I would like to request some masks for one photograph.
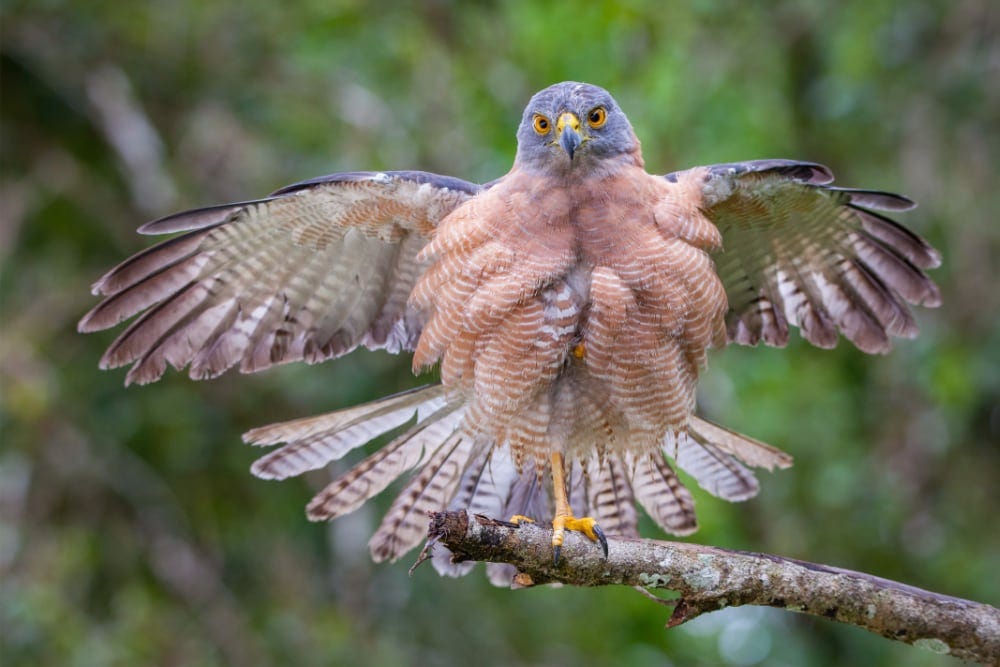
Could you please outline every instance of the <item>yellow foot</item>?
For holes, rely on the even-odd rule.
[[[527,523],[535,523],[534,519],[526,516],[517,514],[512,516],[507,522],[514,524]]]
[[[608,542],[602,530],[594,519],[590,517],[576,518],[571,515],[567,516],[557,516],[552,520],[553,530],[552,542],[554,555],[554,563],[558,564],[564,539],[564,530],[571,530],[584,533],[591,541],[599,542],[602,548],[605,559],[608,555]]]

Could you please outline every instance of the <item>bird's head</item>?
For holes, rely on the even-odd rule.
[[[518,132],[518,146],[516,162],[520,167],[537,171],[561,173],[574,172],[583,175],[596,171],[613,171],[612,166],[623,164],[642,164],[638,141],[628,120],[611,95],[601,87],[579,82],[562,82],[549,87],[534,95],[526,107]]]

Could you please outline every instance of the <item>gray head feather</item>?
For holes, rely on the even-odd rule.
[[[533,96],[526,107],[517,133],[518,145],[516,164],[521,168],[549,173],[566,173],[571,171],[586,174],[595,170],[606,171],[615,164],[642,164],[638,152],[639,143],[627,118],[614,99],[606,90],[590,84],[575,82],[562,82],[544,89]],[[583,142],[571,158],[559,144],[556,126],[559,117],[566,112],[574,114],[580,121]],[[607,114],[607,121],[599,128],[590,127],[587,121],[589,113],[602,106]],[[539,134],[534,128],[534,119],[537,113],[547,118],[550,130],[545,134]]]

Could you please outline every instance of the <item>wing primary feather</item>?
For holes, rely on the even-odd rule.
[[[213,288],[209,282],[196,282],[149,311],[135,322],[130,339],[124,341],[116,353],[123,359],[136,360],[126,376],[126,385],[133,383],[146,384],[159,379],[165,371],[167,363],[178,369],[183,368],[197,353],[215,326],[205,321],[202,332],[197,331],[195,326],[203,315],[217,314],[226,307],[225,303],[213,303],[211,299]],[[226,368],[237,360],[232,359]]]
[[[909,302],[930,307],[940,306],[940,291],[934,282],[904,256],[893,247],[885,245],[867,231],[857,229],[858,239],[854,244],[854,249],[859,260],[874,274],[880,276],[885,283]]]
[[[162,217],[146,223],[137,229],[138,233],[146,235],[153,235],[208,228],[217,226],[227,221],[231,216],[242,208],[271,201],[274,197],[258,199],[187,210]]]
[[[863,229],[873,237],[895,250],[921,269],[932,269],[938,267],[941,262],[941,254],[920,237],[888,217],[883,216],[875,212],[856,206],[852,203],[847,205],[857,216]]]
[[[836,193],[845,193],[848,197],[848,201],[853,205],[883,210],[900,212],[911,210],[917,206],[916,202],[902,195],[881,191],[829,186],[825,186],[823,190]]]
[[[908,317],[899,313],[899,303],[889,290],[879,287],[879,283],[869,278],[869,274],[857,260],[844,259],[835,267],[830,267],[832,275],[823,290],[824,299],[842,334],[864,352],[871,354],[885,354],[891,349],[890,335],[904,336],[908,333],[900,328],[906,324]]]
[[[182,261],[196,251],[208,234],[218,225],[195,231],[163,241],[144,250],[122,262],[106,273],[92,285],[92,294],[110,296],[125,290],[153,274]]]
[[[223,312],[219,314],[216,325],[206,338],[206,342],[200,350],[192,351],[190,362],[189,377],[197,380],[217,377],[233,365],[232,360],[235,355],[233,347],[238,344],[231,334],[235,329],[235,324],[240,314],[240,308],[237,300],[231,299]]]
[[[160,337],[159,331],[149,336],[143,331],[155,325],[167,328],[184,313],[174,313],[174,320],[170,319],[169,308],[176,306],[178,301],[186,298],[198,302],[204,298],[205,286],[195,282],[190,282],[167,299],[149,309],[123,331],[109,347],[101,358],[100,365],[102,369],[115,368],[139,359]],[[151,339],[147,344],[137,340],[141,335],[143,339]]]
[[[112,294],[103,300],[82,318],[78,325],[79,332],[91,332],[106,329],[114,326],[177,292],[195,279],[207,259],[203,256],[188,254],[168,263]]]
[[[853,258],[847,261],[847,268],[844,273],[844,280],[849,283],[857,298],[869,304],[888,334],[911,339],[917,335],[917,326],[910,311],[901,297],[888,288],[883,281],[861,262]]]

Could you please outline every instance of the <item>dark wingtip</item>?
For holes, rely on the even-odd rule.
[[[834,192],[841,192],[849,195],[851,204],[872,209],[898,212],[911,210],[917,207],[917,202],[903,195],[883,191],[835,187],[828,187],[827,189]]]
[[[96,332],[110,327],[107,326],[95,326],[93,321],[96,308],[90,311],[79,320],[76,327],[77,332],[83,334]]]
[[[928,258],[927,263],[922,268],[930,269],[939,268],[942,262],[942,255],[936,248],[928,246],[927,254]]]
[[[164,234],[199,229],[223,222],[234,212],[246,206],[267,201],[271,198],[239,202],[188,210],[168,215],[146,223],[138,228],[138,233],[146,235]]]

